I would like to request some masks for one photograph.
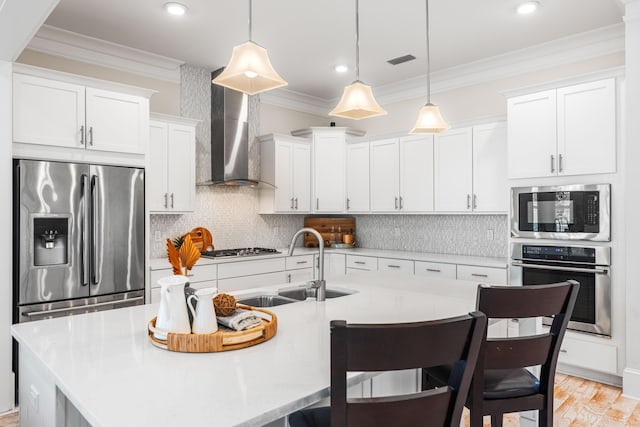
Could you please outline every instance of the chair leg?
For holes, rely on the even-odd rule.
[[[483,415],[481,410],[474,410],[470,409],[470,427],[483,427]]]
[[[491,426],[494,427],[502,427],[503,425],[503,414],[501,413],[497,413],[499,414],[491,414]]]
[[[553,427],[553,409],[545,410],[547,409],[543,410],[539,410],[538,417],[538,426],[541,427]]]

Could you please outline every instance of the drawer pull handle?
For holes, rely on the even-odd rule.
[[[439,269],[426,268],[426,271],[431,272],[436,272],[438,273],[442,271]]]
[[[471,276],[475,277],[479,277],[488,278],[488,276],[489,275],[485,274],[472,273]]]
[[[296,264],[305,264],[309,261],[297,261]]]
[[[565,349],[560,349],[560,353],[565,353],[565,354],[569,352]]]
[[[365,265],[365,262],[363,261],[354,261],[355,264],[364,265]]]
[[[400,268],[400,265],[388,265],[389,268]]]

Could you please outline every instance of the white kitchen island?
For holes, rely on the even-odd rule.
[[[169,352],[153,346],[147,338],[147,323],[157,313],[158,305],[147,305],[14,325],[11,331],[20,345],[20,404],[22,425],[53,426],[70,425],[117,426],[261,426],[282,418],[291,412],[329,397],[330,373],[330,345],[329,322],[335,318],[358,323],[388,323],[422,321],[465,314],[474,309],[477,283],[457,280],[366,273],[349,275],[328,280],[327,287],[358,291],[353,294],[321,302],[312,299],[270,308],[278,317],[278,333],[270,341],[244,349],[219,353],[194,354]],[[285,285],[241,292],[247,295],[289,287]],[[366,376],[353,374],[353,384],[366,380]]]

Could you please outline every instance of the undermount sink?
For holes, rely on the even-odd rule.
[[[295,300],[302,301],[306,300],[308,296],[307,292],[307,288],[301,287],[290,289],[283,289],[278,291],[278,295],[283,296],[281,297],[291,298]],[[326,291],[326,299],[345,296],[354,293],[353,291],[340,290],[328,288]]]
[[[291,303],[298,302],[298,300],[278,295],[259,295],[238,300],[238,303],[241,304],[256,307],[272,307]]]

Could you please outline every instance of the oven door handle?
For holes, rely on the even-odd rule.
[[[609,269],[603,268],[598,268],[590,269],[586,268],[570,267],[564,267],[545,265],[534,264],[530,264],[514,261],[513,260],[512,266],[518,267],[539,269],[546,270],[564,271],[586,273],[607,274]]]

